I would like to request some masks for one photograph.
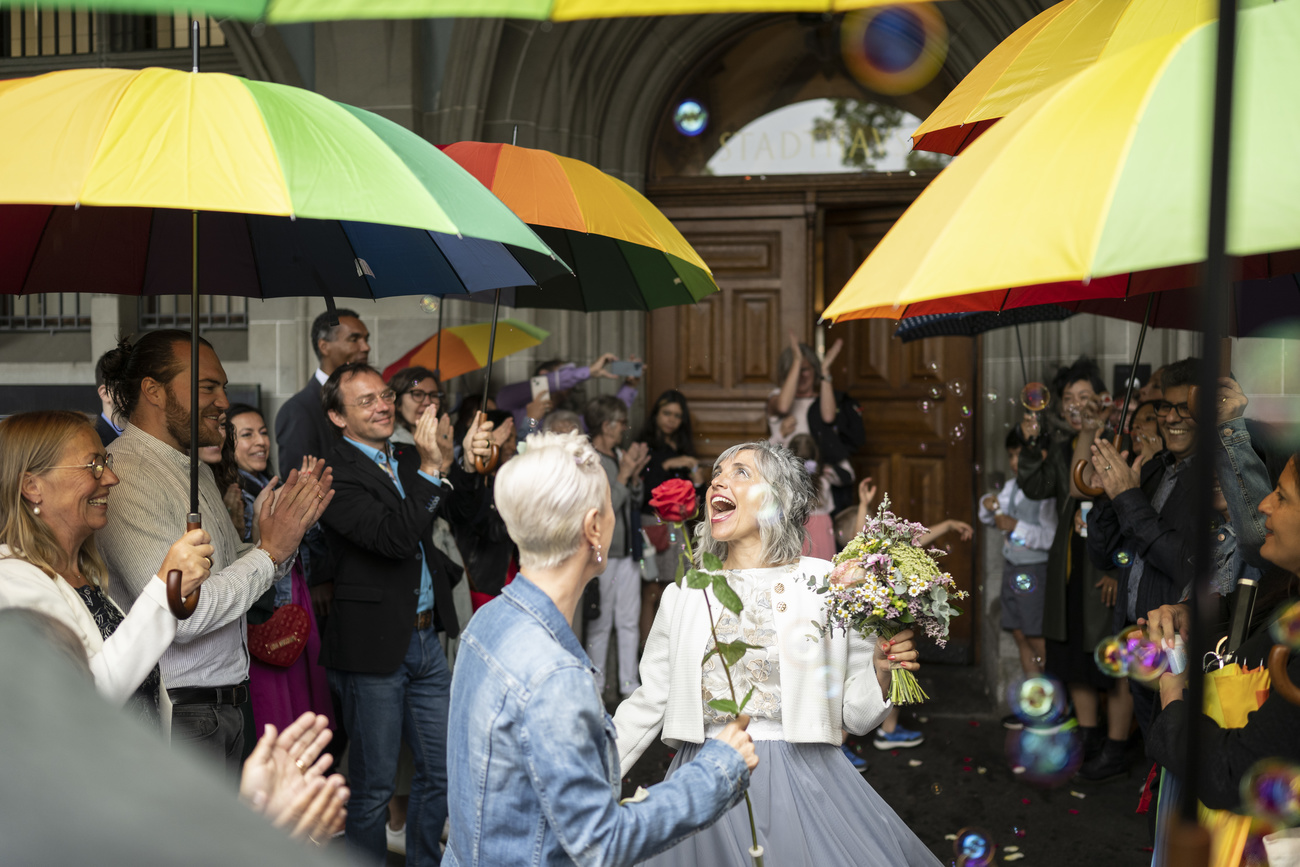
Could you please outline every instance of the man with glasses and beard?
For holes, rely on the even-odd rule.
[[[1149,459],[1140,456],[1130,461],[1102,437],[1092,447],[1095,481],[1103,487],[1106,495],[1096,501],[1087,518],[1089,555],[1098,568],[1121,568],[1114,625],[1116,632],[1161,606],[1179,602],[1194,563],[1196,509],[1192,493],[1193,473],[1187,471],[1195,458],[1198,431],[1188,397],[1199,376],[1200,358],[1188,358],[1161,369],[1162,398],[1156,405],[1158,426],[1165,448]],[[1151,720],[1157,694],[1130,678],[1137,720],[1145,736]],[[1099,761],[1122,767],[1123,748],[1109,742]]]
[[[209,466],[199,464],[199,508],[214,548],[210,574],[191,618],[179,622],[174,642],[159,662],[170,703],[172,740],[192,743],[220,760],[237,779],[244,756],[255,742],[247,684],[249,666],[245,615],[253,602],[287,571],[304,532],[318,519],[332,498],[332,473],[320,461],[307,472],[290,472],[287,482],[254,518],[256,547],[238,556],[239,540]],[[217,355],[207,341],[201,341],[197,376],[192,375],[190,334],[165,329],[143,335],[134,346],[123,343],[106,358],[105,379],[115,407],[128,422],[120,437],[107,447],[120,481],[108,502],[108,525],[97,536],[97,544],[113,579],[108,591],[123,610],[128,610],[173,542],[184,531],[190,509],[191,387],[198,382],[199,447],[222,445],[226,376]]]
[[[342,698],[342,721],[350,737],[349,780],[352,791],[346,825],[348,843],[369,859],[382,864],[388,846],[385,830],[402,740],[410,746],[415,765],[406,822],[406,857],[410,866],[440,863],[439,836],[447,816],[446,733],[451,676],[436,632],[440,624],[451,638],[459,634],[446,557],[432,545],[432,527],[439,513],[456,524],[477,510],[484,486],[469,469],[453,462],[443,477],[443,450],[451,444],[439,441],[437,413],[423,412],[413,430],[414,447],[393,442],[397,394],[368,363],[351,362],[334,369],[321,390],[322,406],[342,437],[328,457],[335,474],[337,497],[321,518],[334,570],[334,604],[323,628],[321,662],[327,670],[332,690]],[[464,460],[489,456],[491,423],[475,420],[463,438]]]

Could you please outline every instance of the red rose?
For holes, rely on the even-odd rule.
[[[653,489],[650,505],[662,521],[680,523],[694,516],[697,508],[697,501],[694,484],[684,479],[670,479]]]

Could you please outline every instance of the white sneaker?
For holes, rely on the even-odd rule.
[[[388,851],[402,855],[406,855],[406,830],[405,826],[398,830],[394,830],[386,821],[385,826]]]
[[[442,831],[440,839],[442,843],[447,843],[448,841],[450,830],[450,821],[449,818],[445,821]]]

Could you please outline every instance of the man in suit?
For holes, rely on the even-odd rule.
[[[338,309],[317,315],[311,326],[311,344],[318,361],[318,368],[306,385],[280,408],[274,420],[279,465],[283,474],[300,466],[304,454],[322,457],[330,452],[338,442],[337,432],[322,409],[321,390],[329,375],[345,363],[368,362],[369,332],[353,310]],[[323,622],[329,614],[333,595],[332,574],[319,531],[312,529],[303,541],[306,555],[303,559],[317,619]]]
[[[414,430],[415,448],[390,442],[396,413],[395,395],[375,369],[355,361],[336,368],[322,388],[322,406],[343,437],[329,455],[334,467],[335,498],[322,518],[335,574],[333,613],[323,628],[321,662],[327,669],[332,688],[341,696],[344,723],[351,740],[349,774],[352,791],[346,829],[349,843],[382,864],[386,850],[387,805],[393,793],[400,743],[405,739],[416,762],[407,815],[406,856],[411,867],[440,863],[439,837],[447,815],[446,730],[451,676],[438,638],[436,616],[451,638],[459,633],[449,579],[451,565],[432,543],[433,523],[439,512],[454,521],[465,520],[484,491],[479,478],[455,463],[443,479],[435,414],[425,413]],[[472,425],[462,441],[466,459],[490,454],[490,422]]]
[[[95,371],[96,384],[98,395],[101,401],[101,413],[94,424],[104,446],[108,446],[112,442],[121,434],[122,429],[118,424],[118,414],[112,399],[106,380],[106,374],[105,370],[106,362],[117,349],[103,355],[96,364]]]

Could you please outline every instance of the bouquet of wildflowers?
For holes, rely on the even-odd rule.
[[[929,530],[923,525],[901,519],[889,511],[890,502],[886,494],[875,516],[867,520],[862,531],[834,558],[834,569],[819,582],[810,578],[810,587],[827,596],[827,614],[825,624],[819,624],[822,634],[837,628],[846,633],[850,628],[865,638],[873,636],[887,640],[908,627],[921,628],[942,647],[948,636],[950,619],[962,612],[949,602],[969,595],[955,588],[954,579],[937,565],[934,558],[945,553],[937,548],[923,549],[918,545]],[[894,668],[889,697],[894,704],[920,703],[928,698],[910,671]]]

